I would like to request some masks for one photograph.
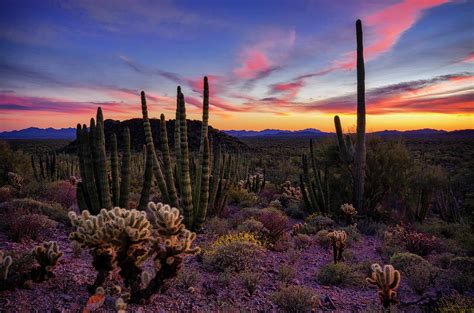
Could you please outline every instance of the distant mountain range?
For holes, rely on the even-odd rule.
[[[49,128],[43,128],[31,127],[24,129],[20,130],[0,132],[0,139],[59,139],[74,140],[76,136],[76,128],[63,128],[59,129]]]
[[[223,132],[234,137],[240,138],[273,137],[312,137],[334,135],[332,132],[324,132],[317,129],[309,128],[308,129],[291,131],[292,130],[267,129],[259,131],[237,130],[225,130]],[[425,129],[403,131],[393,130],[387,130],[370,133],[368,135],[373,135],[387,137],[395,137],[399,136],[404,137],[422,137],[441,136],[445,135],[450,136],[474,136],[474,129],[459,130],[451,131],[429,129],[425,128]]]
[[[64,128],[60,129],[48,128],[45,129],[41,128],[31,127],[26,129],[21,130],[0,132],[0,139],[61,139],[74,140],[76,136],[76,128]],[[293,130],[267,129],[259,131],[247,130],[226,130],[222,132],[230,136],[238,138],[271,137],[312,137],[332,135],[335,133],[321,131],[312,127],[307,129],[291,131]],[[454,136],[469,137],[474,136],[474,129],[459,130],[451,131],[428,129],[424,129],[403,131],[393,130],[387,130],[374,132],[369,134],[380,136],[395,137],[399,136],[404,137],[448,136]],[[136,124],[130,127],[139,127],[141,122],[129,120],[122,123],[127,124]],[[213,130],[215,133],[219,130]]]

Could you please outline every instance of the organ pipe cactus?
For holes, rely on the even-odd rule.
[[[366,160],[366,137],[365,139],[366,123],[365,92],[365,72],[363,52],[363,41],[362,24],[360,20],[357,20],[356,25],[357,57],[357,130],[355,147],[353,147],[352,142],[349,136],[344,139],[342,128],[339,116],[335,116],[334,120],[341,159],[346,163],[352,167],[351,172],[353,176],[353,196],[356,209],[364,213],[364,187]]]
[[[146,155],[145,168],[144,174],[143,177],[143,183],[141,195],[140,197],[138,209],[141,210],[145,210],[148,202],[149,202],[149,200],[151,188],[153,176],[153,157],[152,153],[148,148],[147,150],[146,145],[143,146],[144,151],[144,155]]]
[[[222,156],[220,151],[213,157],[208,133],[209,87],[207,77],[204,77],[203,117],[201,135],[201,141],[197,163],[194,162],[189,149],[185,99],[180,87],[177,88],[177,101],[176,118],[174,128],[174,163],[171,157],[166,126],[165,115],[160,115],[160,126],[162,165],[159,160],[154,145],[149,120],[145,93],[141,92],[143,123],[146,137],[147,147],[153,152],[154,168],[154,174],[158,182],[158,187],[164,201],[179,209],[183,213],[185,225],[190,229],[200,229],[207,215],[219,211],[225,204],[230,187],[235,183],[238,160],[226,155]]]
[[[344,248],[345,248],[347,239],[347,235],[345,231],[331,231],[327,236],[331,241],[333,248],[333,253],[334,261],[335,265],[338,262],[342,261]]]
[[[303,173],[300,176],[301,193],[306,209],[311,212],[319,212],[328,213],[330,210],[330,200],[329,177],[327,167],[321,169],[315,155],[313,141],[311,138],[310,143],[310,153],[309,158],[305,155],[302,156]]]
[[[380,265],[375,263],[371,265],[372,271],[371,277],[366,278],[366,281],[370,284],[376,286],[378,289],[378,294],[381,302],[384,308],[387,309],[393,304],[397,304],[396,295],[397,295],[396,290],[400,283],[401,277],[399,271],[394,269],[393,265],[386,265],[382,268]]]
[[[130,183],[130,137],[128,128],[124,128],[123,143],[124,148],[121,166],[119,166],[119,159],[117,145],[117,139],[114,133],[111,138],[111,182],[109,183],[105,142],[103,114],[100,106],[97,111],[97,123],[91,118],[89,131],[85,125],[77,124],[77,133],[79,164],[81,179],[81,183],[78,184],[77,193],[78,205],[81,211],[87,209],[94,213],[98,213],[101,208],[111,208],[115,205],[123,204],[124,206],[128,206],[128,202]],[[112,194],[109,192],[112,188]]]

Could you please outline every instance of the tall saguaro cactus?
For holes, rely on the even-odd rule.
[[[365,137],[366,125],[365,92],[365,72],[363,52],[363,41],[362,24],[360,20],[357,20],[356,25],[357,57],[357,129],[355,149],[352,147],[352,143],[349,136],[345,141],[339,116],[335,116],[334,120],[341,157],[344,162],[353,165],[353,194],[355,206],[360,212],[364,212],[364,187],[366,160],[366,141]]]

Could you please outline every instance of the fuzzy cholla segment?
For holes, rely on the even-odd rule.
[[[45,242],[41,245],[36,247],[33,252],[36,260],[37,260],[41,267],[47,269],[55,266],[60,258],[61,258],[63,254],[60,250],[56,242],[51,241],[49,242]]]
[[[347,217],[352,217],[356,215],[357,214],[357,210],[354,208],[352,204],[344,203],[346,204],[341,205],[341,208],[340,208],[344,215],[349,216]]]
[[[371,277],[369,277],[365,280],[370,284],[377,286],[378,290],[378,294],[382,303],[384,307],[388,307],[392,304],[396,304],[397,300],[395,299],[397,294],[395,290],[397,289],[400,283],[401,276],[399,271],[394,269],[393,265],[386,265],[382,268],[379,264],[376,263],[371,265],[372,271]]]
[[[165,247],[169,254],[174,255],[184,254],[191,255],[196,254],[200,251],[200,247],[192,247],[193,242],[196,238],[196,234],[187,230],[182,222],[183,218],[178,209],[170,207],[169,205],[164,205],[161,203],[157,203],[149,202],[148,207],[154,217],[155,227],[158,233],[161,237],[161,242],[164,243]]]
[[[8,275],[9,269],[12,263],[12,259],[11,256],[5,256],[3,251],[0,251],[0,280],[6,280]]]
[[[116,207],[111,210],[102,209],[97,216],[92,215],[86,210],[80,215],[70,211],[69,215],[72,225],[76,227],[76,231],[70,234],[70,239],[79,242],[83,247],[92,248],[107,246],[113,247],[120,246],[126,241],[137,243],[148,240],[151,235],[151,223],[147,220],[145,212],[133,209],[131,210]]]

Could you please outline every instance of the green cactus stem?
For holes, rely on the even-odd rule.
[[[128,208],[129,197],[130,185],[131,160],[130,145],[130,132],[128,127],[125,127],[123,134],[123,151],[121,169],[120,195],[119,206],[124,208]]]

